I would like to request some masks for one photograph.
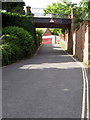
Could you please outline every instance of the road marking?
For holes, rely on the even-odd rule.
[[[70,55],[73,60],[74,60],[81,66],[83,75],[83,94],[82,107],[81,119],[83,120],[83,118],[87,118],[87,120],[89,120],[89,85],[86,71],[85,67],[81,62],[77,61],[74,57]],[[85,113],[86,113],[86,114],[85,115]]]
[[[89,85],[87,75],[85,70],[84,69],[86,80],[87,85],[86,83],[87,87],[86,85],[87,88],[87,113],[86,118],[90,119],[89,118]]]
[[[75,61],[81,66],[83,75],[83,96],[82,103],[82,107],[81,120],[85,119],[83,118],[87,118],[87,120],[89,120],[89,85],[87,76],[85,67],[82,63],[75,59],[75,58],[67,53],[70,57],[71,56],[71,58]],[[86,100],[87,100],[87,101],[86,102]],[[86,114],[85,115],[85,113],[86,113]]]
[[[83,119],[85,116],[85,99],[86,98],[85,94],[86,96],[85,91],[85,76],[82,68],[83,78],[83,92],[82,105],[82,109],[81,118]]]
[[[87,118],[87,120],[89,120],[90,119],[89,112],[89,84],[87,75],[85,67],[82,63],[77,60],[71,55],[68,53],[62,48],[62,50],[64,50],[66,54],[67,54],[78,64],[79,64],[82,69],[83,79],[83,94],[82,103],[82,107],[81,120],[85,119],[83,118]],[[86,113],[86,114],[85,115],[85,113]]]

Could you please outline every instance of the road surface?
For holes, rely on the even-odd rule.
[[[29,59],[23,60],[3,68],[3,73],[2,90],[3,96],[2,101],[3,99],[2,108],[3,118],[79,118],[81,117],[82,105],[82,96],[83,80],[81,67],[68,55],[61,49],[59,45],[42,45],[38,53],[33,57]]]

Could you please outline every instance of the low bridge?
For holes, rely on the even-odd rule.
[[[41,17],[37,18],[39,17],[34,17],[33,20],[36,28],[70,28],[71,26],[71,19],[61,18],[47,18]]]
[[[71,26],[72,20],[71,19],[61,18],[51,18],[37,17],[33,17],[33,21],[35,26],[35,28],[68,28],[68,49],[69,53],[72,53],[73,49],[73,43],[71,35]],[[35,45],[37,42],[38,41],[35,41]]]

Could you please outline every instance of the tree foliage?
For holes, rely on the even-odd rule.
[[[88,0],[83,0],[77,5],[76,3],[72,3],[72,1],[70,0],[61,0],[60,4],[59,2],[55,3],[51,4],[53,5],[49,5],[45,8],[47,9],[44,9],[44,15],[48,14],[52,14],[52,18],[53,17],[57,18],[56,17],[60,18],[58,17],[63,18],[69,18],[67,17],[72,14],[70,13],[73,12],[75,17],[74,25],[76,30],[79,26],[79,23],[83,21],[84,20],[90,20],[90,1]],[[61,30],[53,29],[55,30],[53,30],[55,34],[57,30],[57,35],[60,31],[61,33]]]
[[[48,14],[52,14],[52,17],[59,17],[68,18],[68,17],[71,13],[72,8],[76,6],[78,4],[74,3],[70,2],[71,1],[62,0],[62,3],[56,2],[58,3],[53,3],[52,5],[48,5],[46,8],[45,10],[44,8],[44,15]]]
[[[58,3],[53,3],[52,5],[48,5],[46,8],[45,10],[44,8],[44,15],[48,14],[52,14],[52,17],[57,18],[68,18],[70,15],[73,8],[77,6],[77,4],[75,3],[73,3],[69,0],[62,0],[62,2],[61,3],[57,2]],[[55,29],[51,29],[51,31],[52,33],[57,35],[64,34],[65,30],[66,29],[62,29],[54,28]]]
[[[82,2],[80,2],[81,8],[82,6],[82,12],[83,10],[82,15],[84,20],[90,20],[90,1],[88,0],[82,0]]]
[[[74,13],[75,19],[74,24],[76,30],[79,26],[79,23],[83,21],[84,20],[90,20],[90,1],[84,0],[82,0],[79,4],[77,8],[76,8]]]
[[[51,31],[53,35],[60,35],[65,33],[65,29],[55,28],[49,30]]]

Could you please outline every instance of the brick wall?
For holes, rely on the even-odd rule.
[[[90,38],[89,37],[90,32],[89,23],[88,21],[82,21],[84,22],[80,23],[80,28],[76,31],[74,31],[73,36],[73,55],[75,55],[78,59],[86,64],[88,64],[88,42]]]
[[[89,53],[88,57],[89,61],[88,60],[90,66],[90,22],[89,23],[88,29],[89,31],[89,37],[88,35],[89,39],[89,43],[88,47],[89,47],[88,49]]]
[[[75,49],[76,45],[75,47],[76,43],[76,32],[74,30],[73,35],[73,55],[75,55]]]
[[[66,51],[68,48],[68,31],[65,31],[65,34],[60,35],[60,39],[59,42],[65,49]]]
[[[63,45],[65,49],[69,51],[69,49],[73,48],[72,51],[73,55],[77,57],[78,59],[86,64],[88,64],[88,41],[90,44],[90,22],[88,21],[83,21],[81,24],[80,22],[80,26],[78,30],[74,31],[73,32],[71,28],[71,33],[72,33],[70,36],[69,30],[65,32],[65,34],[64,35],[60,35],[60,44],[62,44]]]
[[[80,24],[80,28],[76,31],[75,30],[76,35],[75,42],[75,56],[77,56],[80,61],[83,61],[83,50],[82,45],[83,47],[83,42],[85,38],[84,39],[85,33],[84,34],[85,29],[84,31],[85,27],[84,28],[85,25],[84,24]]]

